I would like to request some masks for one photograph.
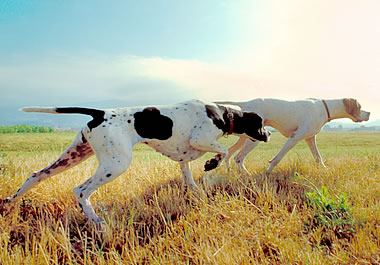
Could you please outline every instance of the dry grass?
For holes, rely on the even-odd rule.
[[[380,258],[380,164],[380,133],[321,133],[318,139],[320,150],[329,169],[320,168],[314,164],[305,144],[298,144],[279,165],[272,174],[265,174],[266,163],[280,148],[286,139],[275,133],[271,143],[260,145],[249,157],[246,165],[253,177],[238,174],[235,167],[229,174],[223,166],[202,184],[204,157],[192,163],[192,172],[208,196],[203,196],[185,191],[181,180],[179,167],[173,162],[142,146],[135,147],[134,160],[129,170],[113,182],[98,189],[91,198],[97,212],[104,217],[109,227],[106,233],[98,234],[93,225],[86,221],[70,190],[89,177],[96,170],[96,159],[91,159],[72,169],[45,181],[31,191],[12,209],[0,204],[0,264],[332,264],[380,264]],[[55,134],[0,135],[0,199],[12,195],[31,172],[42,168],[56,158],[72,140],[73,134]],[[349,208],[349,223],[337,227],[319,225],[315,218],[318,209],[311,207],[305,193],[320,189],[324,184],[333,198],[346,194]],[[234,139],[221,139],[227,144],[232,143]]]

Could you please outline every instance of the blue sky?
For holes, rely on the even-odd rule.
[[[271,97],[288,99],[314,97],[321,98],[334,98],[353,97],[359,100],[363,107],[372,112],[372,118],[380,118],[380,19],[378,15],[380,4],[377,0],[338,0],[334,1],[320,0],[290,0],[286,1],[274,0],[202,0],[112,1],[86,0],[78,1],[2,0],[0,6],[0,105],[14,108],[26,105],[67,105],[108,100],[120,100],[138,104],[171,103],[192,98],[200,98],[206,100],[247,100],[258,97]]]
[[[204,1],[200,0],[190,1],[160,0],[154,1],[130,1],[126,0],[102,1],[96,0],[70,1],[10,1],[4,0],[1,4],[0,14],[1,18],[1,35],[5,37],[0,44],[0,53],[26,53],[36,55],[43,55],[47,52],[63,52],[78,54],[82,52],[94,51],[108,55],[131,54],[138,56],[157,56],[184,59],[200,58],[210,60],[217,60],[227,51],[237,49],[241,40],[247,33],[242,30],[243,25],[238,25],[241,20],[239,10],[242,1],[223,1],[218,0]]]

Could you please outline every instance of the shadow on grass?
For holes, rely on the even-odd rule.
[[[69,242],[69,247],[58,255],[58,259],[63,262],[68,260],[68,252],[80,260],[84,260],[85,255],[98,255],[112,250],[122,254],[126,244],[133,248],[146,245],[153,239],[169,231],[172,224],[176,223],[182,216],[186,216],[191,210],[195,210],[205,203],[212,204],[215,197],[218,193],[227,194],[231,196],[243,197],[251,203],[256,204],[260,200],[265,200],[271,204],[280,201],[286,205],[290,213],[296,204],[300,209],[305,206],[305,186],[298,184],[295,180],[296,175],[293,170],[269,174],[264,172],[251,176],[244,175],[233,172],[228,174],[224,173],[211,177],[212,182],[203,180],[199,186],[206,192],[204,196],[188,191],[184,188],[181,178],[147,188],[143,193],[129,201],[118,201],[106,205],[96,204],[95,209],[105,220],[109,228],[108,233],[98,233],[94,225],[86,220],[78,206],[73,206],[74,200],[70,202],[47,202],[24,200],[16,205],[17,209],[14,214],[18,214],[16,222],[12,221],[9,225],[9,239],[7,247],[11,250],[14,246],[22,247],[25,251],[33,249],[33,242],[39,242],[44,235],[41,228],[45,231],[54,231],[55,235],[60,235]],[[0,200],[0,215],[4,217],[12,214],[4,202]]]

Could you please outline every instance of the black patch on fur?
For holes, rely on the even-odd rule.
[[[46,170],[42,170],[41,173],[49,174],[52,172],[48,169],[44,169]],[[34,177],[35,177],[35,176],[34,175]]]
[[[242,115],[239,118],[235,119],[235,125],[234,132],[240,134],[244,133],[249,136],[257,140],[262,141],[267,141],[268,137],[264,128],[263,120],[260,116],[253,112],[241,112]]]
[[[55,169],[59,167],[65,167],[69,166],[68,161],[71,159],[63,159],[61,160],[57,160],[54,164],[49,167],[49,169]]]
[[[223,118],[224,110],[225,112],[226,108],[221,106],[215,107],[216,106],[206,105],[206,112],[208,117],[212,120],[215,125],[225,133],[229,131],[227,130],[226,129],[226,124]]]
[[[217,155],[213,158],[207,161],[206,162],[204,166],[204,171],[209,171],[216,168],[220,163],[221,157],[221,155],[219,154]]]
[[[140,112],[136,112],[134,115],[135,120],[134,125],[136,131],[141,137],[146,138],[153,139],[166,140],[172,136],[173,121],[168,117],[160,114],[160,112],[157,108],[149,107],[144,109],[144,110]]]
[[[56,108],[56,112],[59,113],[77,114],[81,114],[93,116],[91,117],[94,119],[87,123],[88,127],[89,127],[90,131],[98,126],[105,121],[104,117],[105,113],[103,110],[75,107],[63,107],[61,108]]]
[[[267,140],[263,124],[263,120],[260,116],[253,112],[243,112],[238,110],[217,105],[218,106],[206,105],[206,110],[207,116],[214,122],[215,126],[222,130],[224,134],[228,133],[230,128],[230,121],[228,117],[228,113],[233,113],[233,129],[232,133],[239,134],[245,134],[257,140],[263,141]]]
[[[232,113],[233,115],[233,120],[232,122],[234,123],[235,116],[239,116],[240,115],[239,111],[229,108],[222,106],[216,105],[218,106],[206,105],[206,111],[207,115],[213,122],[216,126],[217,127],[223,131],[223,134],[227,134],[230,130],[230,120],[228,117],[228,113]]]

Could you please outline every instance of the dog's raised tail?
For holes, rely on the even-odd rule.
[[[88,122],[88,127],[91,129],[96,127],[101,124],[104,120],[105,111],[96,109],[77,107],[25,107],[20,109],[21,111],[28,112],[53,113],[51,114],[82,114],[91,116],[93,119],[92,121]]]

